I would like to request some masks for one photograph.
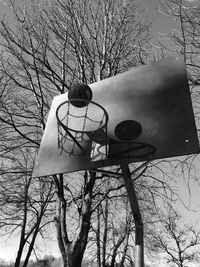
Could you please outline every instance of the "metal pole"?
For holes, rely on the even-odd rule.
[[[121,165],[122,173],[126,188],[128,197],[133,215],[135,224],[135,267],[144,267],[144,250],[143,231],[143,224],[138,202],[133,183],[131,179],[131,175],[130,170],[128,165]]]

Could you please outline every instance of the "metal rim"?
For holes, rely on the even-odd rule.
[[[92,132],[97,132],[95,131],[100,130],[104,128],[105,128],[108,122],[109,117],[107,111],[99,104],[93,101],[82,99],[71,99],[69,100],[71,101],[67,100],[63,102],[57,107],[56,112],[56,116],[58,123],[62,126],[65,131],[71,131],[77,133],[88,134]],[[105,122],[101,127],[96,129],[97,130],[85,131],[75,130],[70,128],[63,124],[59,117],[59,109],[64,105],[66,104],[73,105],[69,102],[72,101],[74,100],[79,101],[88,102],[87,106],[90,103],[96,106],[102,110],[105,117]]]

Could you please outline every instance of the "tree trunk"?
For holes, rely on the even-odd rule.
[[[102,258],[103,258],[102,261],[102,267],[106,267],[106,247],[107,243],[108,227],[108,200],[106,197],[105,206],[104,222],[104,226],[103,241],[103,251],[102,255],[103,253]]]
[[[20,239],[19,250],[18,248],[17,256],[15,262],[15,267],[19,267],[20,265],[20,263],[24,247],[26,242],[25,237],[26,226],[27,220],[27,200],[28,192],[28,188],[29,187],[25,188],[25,193],[23,207],[24,211],[23,209],[23,220],[21,232]]]
[[[97,259],[98,267],[101,267],[101,249],[100,242],[101,244],[100,239],[100,207],[98,204],[97,211],[97,227],[96,236],[97,252]]]
[[[20,245],[18,250],[16,259],[15,260],[15,265],[13,266],[18,267],[20,266],[20,265],[22,254],[25,243],[24,241],[20,240]]]
[[[28,251],[26,257],[24,261],[23,266],[24,267],[28,266],[28,264],[32,251],[33,250],[36,238],[39,231],[39,228],[42,217],[43,214],[42,213],[38,221],[36,226],[35,227],[35,228],[32,239],[30,243]]]
[[[115,243],[115,246],[113,250],[111,261],[110,267],[114,267],[116,262],[116,260],[117,252],[120,246],[123,242],[126,236],[126,232],[124,235],[125,236],[122,236],[118,241],[116,245]]]
[[[59,200],[58,213],[56,219],[56,223],[57,237],[59,246],[63,261],[64,267],[81,267],[82,260],[87,243],[88,235],[90,227],[91,210],[92,198],[93,186],[94,188],[96,173],[92,172],[88,175],[86,171],[85,178],[85,190],[83,195],[82,206],[80,214],[79,225],[76,234],[71,242],[68,238],[66,224],[66,201],[64,197],[63,181],[63,177],[61,174],[59,180],[56,180],[56,183],[59,188],[58,192]]]

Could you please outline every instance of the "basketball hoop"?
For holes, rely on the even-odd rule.
[[[105,109],[100,105],[92,101],[84,99],[76,99],[78,98],[65,101],[59,105],[56,111],[57,124],[58,132],[58,147],[60,150],[61,154],[64,152],[70,155],[79,155],[83,154],[87,155],[90,159],[94,157],[93,153],[94,154],[100,144],[106,146],[105,154],[107,154],[107,129],[108,115]],[[81,107],[77,108],[72,104],[74,101],[83,102],[83,104]]]

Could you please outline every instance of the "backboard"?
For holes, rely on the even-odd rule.
[[[190,94],[184,62],[182,58],[170,57],[144,66],[135,68],[123,73],[89,85],[92,91],[92,99],[86,107],[78,108],[71,106],[68,99],[68,93],[56,96],[53,100],[33,173],[34,177],[92,169],[125,163],[143,161],[145,155],[157,159],[199,153],[199,146],[193,112]],[[82,148],[88,148],[80,153],[78,146],[74,147],[73,139],[62,128],[59,128],[57,117],[62,118],[63,124],[67,124],[67,129],[72,129],[71,133],[80,141]],[[87,116],[83,115],[87,112]]]

